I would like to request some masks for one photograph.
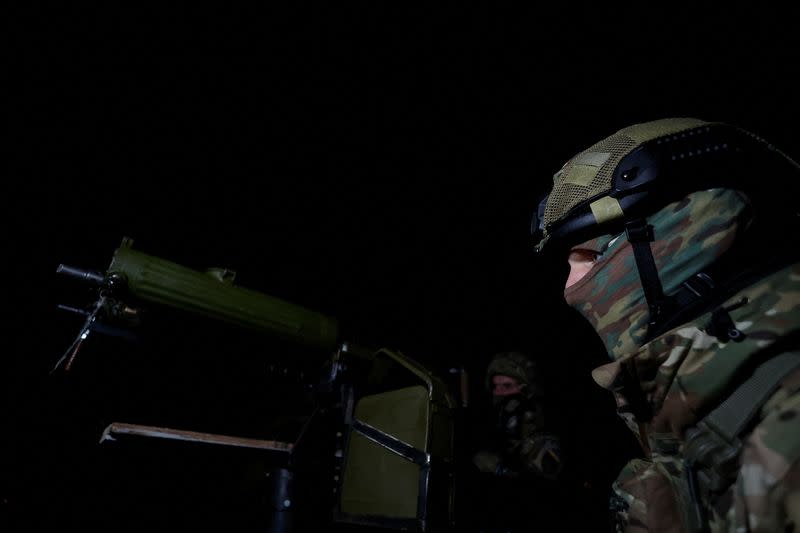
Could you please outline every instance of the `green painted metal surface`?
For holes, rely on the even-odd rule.
[[[390,518],[417,518],[420,471],[420,467],[357,433],[353,433],[350,440],[347,464],[343,480],[341,506],[343,512],[355,515],[375,515]],[[414,386],[362,398],[358,403],[355,412],[356,418],[420,450],[427,450],[428,424],[428,392],[424,386]]]
[[[338,324],[335,319],[268,295],[233,285],[233,272],[219,269],[201,272],[132,249],[130,240],[125,239],[120,247],[116,250],[107,274],[108,278],[121,280],[133,295],[144,300],[165,305],[251,329],[304,345],[326,349],[334,349],[338,339]]]

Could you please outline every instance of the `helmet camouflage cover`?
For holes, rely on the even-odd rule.
[[[736,188],[738,176],[747,174],[747,168],[767,164],[790,165],[797,168],[797,164],[764,140],[740,128],[719,122],[708,122],[694,118],[670,118],[628,126],[572,157],[554,176],[552,191],[540,202],[531,226],[538,252],[551,240],[572,244],[609,232],[596,230],[598,226],[606,227],[631,216],[645,214],[680,198],[690,192],[720,186]]]
[[[541,392],[541,386],[539,382],[539,376],[536,363],[531,359],[525,355],[519,352],[503,352],[495,355],[490,362],[487,369],[486,378],[486,386],[487,390],[491,390],[492,384],[492,378],[497,375],[502,375],[511,377],[517,380],[520,384],[524,386],[524,394],[529,397],[537,395]]]

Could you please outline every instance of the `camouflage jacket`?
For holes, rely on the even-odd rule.
[[[740,371],[760,358],[798,350],[798,335],[800,328],[800,265],[796,264],[770,275],[741,291],[724,303],[737,329],[745,334],[738,342],[722,342],[705,331],[711,317],[709,313],[664,334],[646,344],[634,353],[596,369],[592,375],[598,383],[614,392],[621,413],[625,413],[628,399],[623,388],[623,367],[633,368],[654,415],[647,424],[641,424],[629,414],[623,416],[650,457],[629,462],[615,482],[612,507],[618,514],[619,529],[626,531],[685,531],[697,529],[685,473],[683,448],[686,431],[731,394]],[[795,370],[782,380],[781,385],[761,407],[754,426],[740,438],[744,445],[739,460],[738,478],[727,490],[700,501],[706,523],[702,526],[712,531],[789,531],[800,525],[800,404],[800,371]]]
[[[554,480],[562,470],[562,454],[558,437],[544,429],[541,406],[538,402],[518,396],[511,396],[499,404],[495,432],[495,445],[493,450],[479,452],[473,457],[473,461],[480,471],[509,476],[516,476],[522,474],[531,474]]]

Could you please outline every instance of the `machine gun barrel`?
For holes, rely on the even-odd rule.
[[[234,272],[218,269],[200,272],[169,261],[134,250],[130,239],[124,239],[122,244],[115,252],[105,277],[112,290],[122,284],[132,294],[138,298],[248,328],[304,345],[324,349],[332,349],[337,345],[339,332],[338,323],[334,318],[259,292],[233,285]]]
[[[56,273],[77,279],[77,280],[90,283],[98,286],[104,284],[104,277],[102,273],[81,269],[62,264],[61,264],[56,268]]]

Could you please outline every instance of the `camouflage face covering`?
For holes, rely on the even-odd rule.
[[[749,222],[748,201],[740,192],[724,189],[694,192],[682,200],[669,205],[648,218],[648,223],[654,227],[655,240],[651,247],[665,295],[670,295],[677,290],[682,282],[711,264],[729,248],[739,233]],[[565,300],[589,321],[600,336],[611,358],[617,359],[637,349],[645,338],[649,316],[648,307],[641,284],[631,246],[624,233],[616,236],[608,235],[593,239],[575,247],[596,252],[599,256],[592,268],[581,280],[564,291]]]

